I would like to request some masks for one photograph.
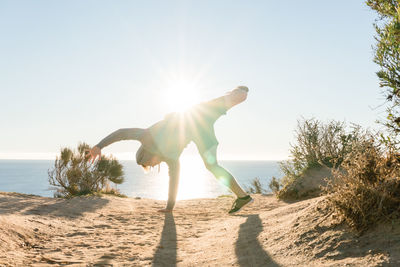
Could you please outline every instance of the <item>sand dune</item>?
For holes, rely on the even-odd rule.
[[[348,231],[344,225],[338,225],[333,216],[320,208],[325,200],[321,197],[290,204],[278,201],[272,196],[255,196],[255,202],[237,215],[229,216],[227,212],[234,198],[228,197],[221,198],[179,201],[173,214],[158,213],[157,209],[163,208],[165,203],[161,201],[142,199],[108,197],[80,197],[69,200],[48,198],[14,193],[0,193],[0,266],[45,266],[49,265],[88,266],[379,266],[383,265],[400,266],[400,226],[398,221],[391,224],[382,225],[360,237]]]

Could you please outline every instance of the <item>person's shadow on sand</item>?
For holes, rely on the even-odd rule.
[[[274,267],[280,265],[273,261],[266,251],[264,251],[257,238],[259,234],[263,229],[262,222],[258,215],[246,215],[247,219],[246,222],[240,225],[239,234],[238,238],[236,243],[235,250],[239,265],[244,267],[253,266],[271,266]]]
[[[177,238],[176,227],[173,215],[170,212],[165,214],[164,224],[159,244],[153,258],[152,266],[176,266],[177,258]]]
[[[75,197],[70,199],[52,198],[47,198],[34,195],[30,195],[18,193],[12,193],[0,192],[0,216],[3,214],[15,214],[19,213],[25,215],[49,215],[58,217],[73,218],[84,216],[85,213],[90,212],[95,212],[108,204],[109,202],[108,198],[94,197]]]

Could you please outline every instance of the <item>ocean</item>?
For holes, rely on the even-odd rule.
[[[48,197],[52,197],[54,192],[50,187],[48,180],[48,170],[54,166],[54,160],[0,160],[0,191],[25,193]],[[124,167],[125,179],[124,183],[116,186],[122,193],[130,197],[136,197],[166,200],[168,193],[168,169],[166,165],[162,164],[159,173],[157,169],[153,170],[148,173],[144,173],[143,169],[137,165],[135,161],[120,161]],[[190,159],[181,159],[181,171],[179,187],[177,199],[212,198],[217,197],[221,195],[230,194],[229,190],[219,183],[209,171],[204,166],[202,162]],[[282,175],[277,161],[224,161],[220,160],[220,165],[226,168],[237,180],[244,189],[248,188],[254,178],[258,178],[266,191],[270,193],[269,183],[273,176],[280,178]]]

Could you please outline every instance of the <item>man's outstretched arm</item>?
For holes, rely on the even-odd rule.
[[[101,149],[115,142],[123,140],[136,140],[140,141],[143,136],[145,130],[140,128],[124,128],[117,130],[110,134],[99,142],[96,146],[97,147]]]
[[[123,140],[136,140],[140,141],[143,137],[145,130],[140,128],[124,128],[116,131],[115,131],[103,139],[96,145],[86,152],[88,157],[91,162],[95,161],[98,156],[99,160],[101,157],[101,149],[115,142]]]
[[[167,205],[165,210],[160,210],[163,212],[170,212],[173,210],[176,200],[177,193],[178,191],[179,178],[180,172],[180,165],[179,160],[174,160],[176,161],[169,161],[167,162],[169,169],[169,189]]]

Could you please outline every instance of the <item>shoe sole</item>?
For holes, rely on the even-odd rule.
[[[242,208],[254,202],[254,201],[253,197],[249,202],[242,206],[239,210],[235,211],[236,212],[228,213],[231,215],[236,213],[240,211],[242,210],[240,209],[244,209]]]

